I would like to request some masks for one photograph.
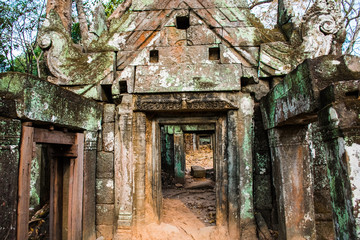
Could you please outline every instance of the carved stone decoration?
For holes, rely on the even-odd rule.
[[[92,53],[84,54],[80,46],[76,46],[73,42],[65,28],[63,26],[59,15],[52,10],[47,16],[40,30],[38,41],[40,48],[47,49],[45,52],[48,66],[51,72],[57,79],[51,78],[53,83],[63,85],[78,85],[95,84],[99,82],[107,76],[111,72],[113,63],[114,53],[112,52]]]
[[[341,45],[344,40],[344,26],[341,20],[340,5],[334,1],[328,1],[318,0],[313,5],[305,14],[299,27],[293,26],[295,27],[289,37],[289,43],[279,42],[265,43],[261,45],[260,52],[260,77],[277,76],[287,74],[294,69],[307,58],[314,58],[325,55],[332,54],[336,55],[341,54]]]
[[[168,95],[162,95],[161,99],[158,95],[149,95],[152,97],[139,95],[135,98],[134,103],[135,109],[133,110],[140,111],[194,111],[192,110],[201,111],[210,111],[231,110],[235,110],[239,108],[235,102],[233,102],[233,99],[229,98],[224,94],[219,94],[218,96],[215,94],[170,94]]]

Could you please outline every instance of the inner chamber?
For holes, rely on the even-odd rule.
[[[167,202],[175,209],[179,209],[179,213],[174,214],[185,214],[181,207],[186,207],[192,214],[206,226],[216,225],[216,199],[215,188],[216,174],[214,153],[215,141],[215,124],[186,124],[182,125],[163,125],[160,127],[161,135],[161,170],[162,190],[164,201],[164,213],[166,218]]]

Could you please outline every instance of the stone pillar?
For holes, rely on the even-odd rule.
[[[323,129],[323,138],[326,143],[325,155],[328,161],[328,173],[332,203],[335,226],[336,239],[358,239],[360,235],[360,157],[360,100],[355,98],[336,101],[322,109],[319,113],[319,121]],[[338,85],[342,90],[347,87],[343,85]]]
[[[184,139],[184,135],[180,128],[181,127],[175,126],[174,129],[174,175],[176,183],[180,183],[184,184],[185,182],[185,158]],[[180,131],[177,131],[179,127]]]
[[[237,111],[228,111],[227,121],[228,123],[228,145],[227,149],[228,157],[228,209],[229,217],[228,215],[229,232],[231,239],[240,239],[240,226],[239,228],[240,220],[240,215],[239,186],[239,178],[238,173],[240,157],[239,154],[239,139],[237,125],[238,116],[237,115]]]
[[[114,170],[114,165],[113,160],[115,140],[114,134],[115,130],[115,105],[111,104],[104,104],[101,138],[99,140],[97,156],[96,173],[96,237],[103,236],[106,240],[113,239],[114,228],[115,224],[115,215]]]
[[[232,110],[229,111],[227,117],[227,125],[228,129],[227,134],[227,138],[228,142],[227,147],[228,169],[228,208],[229,218],[228,220],[230,236],[235,239],[253,239],[256,235],[256,228],[254,219],[253,204],[253,188],[252,155],[252,123],[254,103],[250,96],[245,95],[239,97],[239,103],[240,109],[236,111]]]
[[[4,239],[16,239],[17,206],[18,188],[19,154],[19,149],[21,130],[21,122],[18,120],[4,118],[0,118],[0,181],[1,185],[0,196],[0,236]]]
[[[115,205],[117,220],[117,228],[116,239],[131,239],[131,228],[133,220],[133,200],[134,169],[133,148],[132,140],[133,136],[133,123],[132,100],[132,95],[124,95],[122,102],[116,109],[117,114],[116,118],[115,127],[114,167],[115,171]]]
[[[273,128],[268,131],[271,154],[273,161],[273,179],[277,197],[278,197],[278,206],[279,228],[280,239],[316,239],[315,219],[313,199],[313,179],[311,158],[307,140],[307,125],[301,126],[286,126],[279,128]]]
[[[237,130],[239,138],[239,167],[238,171],[240,192],[240,228],[241,234],[240,239],[251,239],[256,237],[256,226],[254,217],[253,196],[253,157],[252,153],[253,135],[253,125],[254,105],[254,101],[250,95],[251,94],[245,94],[239,98],[239,105],[237,126]]]
[[[314,187],[314,206],[316,225],[316,233],[318,239],[335,239],[335,232],[333,218],[331,198],[330,194],[329,179],[327,175],[328,167],[328,160],[326,156],[326,145],[322,137],[322,133],[317,122],[309,125],[310,142],[309,146],[310,148],[313,165]]]
[[[135,169],[134,176],[134,182],[135,192],[134,197],[136,220],[135,222],[136,226],[142,226],[145,221],[145,175],[146,153],[146,115],[141,112],[132,113],[134,117],[133,120],[133,145],[134,145],[133,149]]]

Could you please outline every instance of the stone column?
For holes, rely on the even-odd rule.
[[[239,138],[239,166],[238,170],[240,193],[240,225],[241,235],[240,239],[253,239],[256,235],[256,226],[254,217],[253,196],[253,157],[252,153],[253,135],[253,125],[254,105],[254,101],[250,95],[251,94],[245,94],[239,98],[239,105],[237,125],[237,130]]]
[[[239,103],[240,109],[236,111],[232,110],[229,111],[227,117],[227,138],[228,142],[227,147],[228,169],[228,207],[229,217],[228,221],[229,225],[229,232],[232,238],[237,239],[250,239],[256,237],[256,231],[253,208],[253,194],[252,149],[252,123],[254,103],[250,96],[246,95],[242,96],[239,96]]]
[[[333,101],[319,112],[319,122],[323,129],[322,132],[323,138],[326,144],[325,153],[328,163],[328,174],[330,186],[330,195],[331,195],[336,236],[337,239],[358,239],[360,236],[360,101],[357,97],[358,92],[359,80],[356,84],[346,83],[340,83],[335,86],[330,86],[326,92],[327,97]],[[349,93],[352,87],[355,91],[356,95]]]
[[[182,131],[177,131],[179,126],[175,126],[174,129],[174,174],[176,183],[180,183],[184,184],[185,182],[185,158],[184,139],[184,135]]]
[[[135,192],[134,197],[136,220],[135,222],[136,226],[142,226],[145,221],[145,175],[146,153],[146,115],[141,112],[132,113],[134,117],[133,120],[133,155],[135,167],[134,178],[134,188]]]
[[[239,186],[239,175],[238,177],[239,167],[239,140],[237,124],[238,117],[237,112],[232,110],[228,112],[227,120],[228,126],[227,136],[228,140],[227,155],[228,153],[228,215],[229,233],[231,238],[236,239],[240,239],[240,226],[239,228],[240,221],[240,215]]]
[[[329,179],[327,174],[328,170],[328,160],[326,156],[326,145],[322,137],[322,133],[317,122],[309,124],[309,130],[310,142],[309,146],[310,148],[313,165],[314,187],[314,206],[316,225],[316,233],[318,239],[335,239],[335,233],[333,217],[329,183]]]
[[[19,149],[21,130],[21,121],[13,119],[0,118],[0,181],[1,185],[0,196],[0,235],[5,239],[16,239],[17,208],[18,188],[19,154]]]
[[[131,239],[131,228],[133,220],[133,198],[134,170],[133,147],[132,139],[133,137],[133,123],[132,100],[132,95],[124,95],[122,102],[116,109],[117,114],[116,119],[115,126],[114,166],[115,172],[114,171],[115,183],[115,211],[117,218],[117,230],[116,239]]]
[[[286,126],[279,128],[268,129],[269,141],[273,163],[273,178],[276,194],[278,197],[278,205],[279,229],[280,239],[316,239],[315,219],[313,199],[313,179],[311,158],[307,140],[307,126]]]
[[[115,219],[116,214],[115,213],[114,186],[114,169],[113,158],[115,142],[114,131],[115,133],[115,105],[111,104],[105,104],[103,109],[102,128],[101,137],[99,140],[97,156],[96,177],[96,227],[97,237],[103,236],[105,239],[109,239],[113,238]]]

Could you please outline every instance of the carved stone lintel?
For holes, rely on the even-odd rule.
[[[190,94],[182,96],[181,94],[171,94],[167,95],[162,95],[161,98],[157,95],[153,95],[153,97],[144,97],[140,95],[135,98],[135,102],[134,106],[136,111],[190,111],[194,110],[201,111],[212,111],[238,109],[238,107],[235,102],[233,102],[231,98],[227,98],[222,96],[217,96],[213,94],[209,96],[205,94]]]

